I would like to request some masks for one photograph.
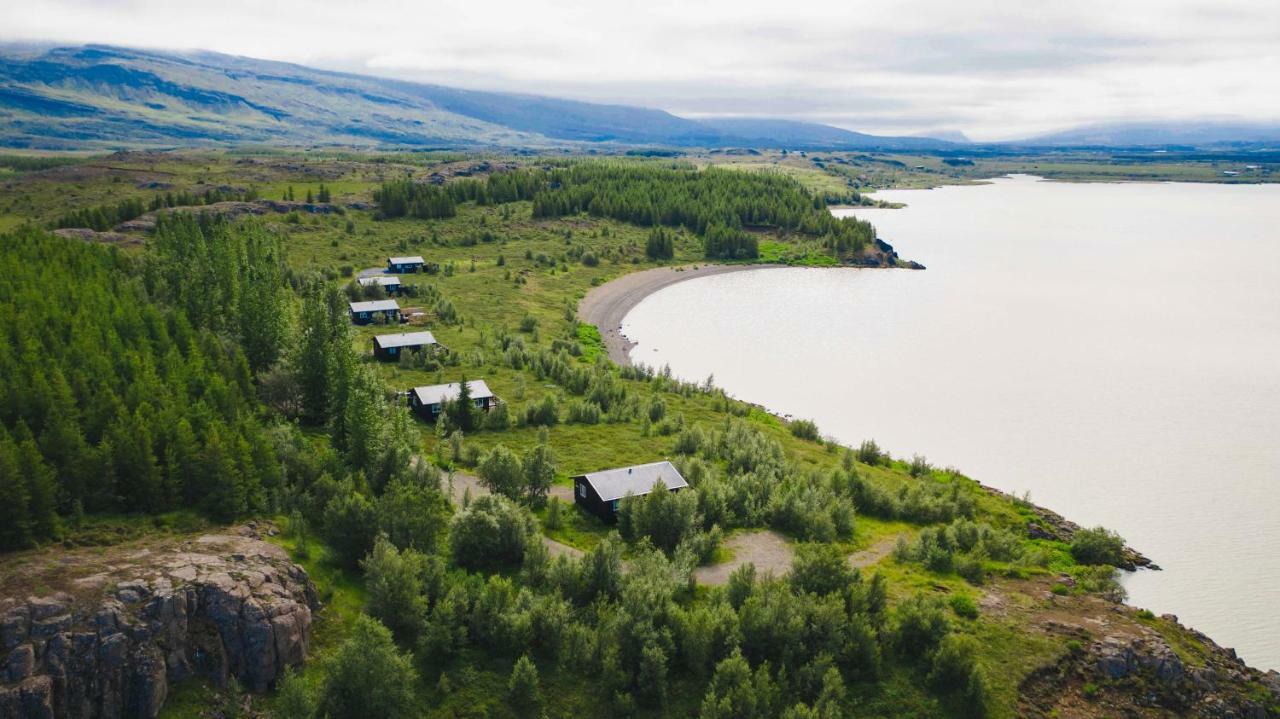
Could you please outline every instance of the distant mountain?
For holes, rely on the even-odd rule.
[[[69,47],[0,46],[0,146],[62,148],[250,143],[376,145],[451,147],[544,147],[574,143],[606,143],[684,147],[785,147],[799,149],[921,149],[948,145],[935,139],[878,137],[818,124],[766,119],[693,120],[654,109],[591,103],[522,94],[473,91],[428,84],[318,70],[292,64],[204,52],[173,53],[94,45]]]
[[[782,146],[801,148],[828,149],[884,149],[888,150],[937,149],[952,144],[935,138],[913,137],[888,137],[865,134],[821,124],[775,119],[747,118],[709,118],[701,120],[701,124],[718,132],[725,138],[738,138],[740,144]]]
[[[1280,122],[1171,121],[1167,122],[1132,122],[1097,124],[1033,137],[1017,141],[1013,144],[1032,146],[1091,146],[1114,147],[1157,146],[1187,146],[1198,147],[1232,145],[1280,144]]]
[[[952,130],[940,130],[917,134],[912,136],[943,141],[958,144],[971,144],[972,140],[960,130],[950,129]]]

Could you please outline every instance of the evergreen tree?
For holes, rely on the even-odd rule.
[[[524,716],[535,716],[539,713],[542,701],[539,676],[535,665],[528,655],[524,655],[515,664],[508,682],[507,698],[513,709]]]
[[[422,592],[419,565],[424,558],[412,550],[398,551],[388,540],[385,535],[379,535],[370,554],[360,563],[366,574],[367,600],[366,606],[369,614],[383,623],[400,642],[411,644],[416,639],[422,627],[427,608]]]
[[[25,424],[20,423],[15,438],[18,470],[26,484],[27,511],[33,536],[47,538],[56,536],[59,525],[56,509],[56,492],[55,473],[44,461],[39,449]]]
[[[476,409],[472,400],[471,389],[467,379],[464,375],[459,382],[459,392],[455,401],[449,403],[446,410],[450,419],[458,429],[469,432],[476,428]]]
[[[246,511],[247,501],[241,475],[241,463],[237,461],[240,448],[227,430],[215,426],[210,429],[201,458],[201,482],[202,502],[209,514],[222,521],[231,521]]]
[[[0,549],[8,550],[24,548],[32,544],[35,534],[30,508],[30,495],[21,468],[17,447],[7,431],[0,425]]]
[[[376,620],[362,615],[356,619],[353,629],[330,662],[320,709],[329,719],[363,719],[367,717],[395,717],[412,716],[415,705],[414,687],[417,682],[417,675],[410,657],[397,649],[390,631]]]

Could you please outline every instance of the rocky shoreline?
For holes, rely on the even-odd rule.
[[[1231,717],[1238,719],[1265,719],[1274,716],[1280,699],[1280,672],[1263,672],[1246,665],[1232,649],[1221,647],[1202,633],[1182,626],[1174,614],[1153,618],[1129,607],[1118,606],[1115,611],[1135,615],[1138,629],[1091,639],[1071,626],[1057,627],[1065,635],[1081,634],[1069,644],[1070,649],[1059,661],[1032,672],[1019,686],[1019,710],[1022,717],[1087,716]],[[1195,637],[1203,648],[1196,651],[1179,650],[1155,627],[1160,623]]]

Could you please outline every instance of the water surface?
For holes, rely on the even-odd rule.
[[[850,444],[872,437],[896,455],[921,454],[1004,490],[1023,493],[1083,524],[1111,526],[1166,570],[1137,573],[1126,581],[1133,604],[1173,613],[1262,668],[1280,668],[1280,187],[1177,184],[1064,184],[1019,177],[980,186],[877,193],[880,198],[909,204],[904,210],[859,210],[903,256],[926,264],[929,270],[760,270],[687,281],[655,293],[628,315],[622,330],[638,344],[631,357],[700,381],[710,375],[732,394],[781,412],[816,419],[822,431]]]

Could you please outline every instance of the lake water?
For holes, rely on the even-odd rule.
[[[1065,184],[1014,176],[988,185],[877,193],[876,197],[909,205],[901,210],[858,210],[903,257],[923,262],[928,270],[791,269],[761,270],[691,280],[657,292],[628,314],[622,329],[637,344],[631,358],[698,381],[714,373],[715,382],[735,396],[818,422],[821,431],[851,445],[872,437],[898,457],[919,453],[1003,490],[1022,493],[1084,525],[1108,525],[1166,570],[1139,572],[1125,580],[1132,604],[1173,613],[1261,668],[1280,668],[1280,187],[1176,184]]]

